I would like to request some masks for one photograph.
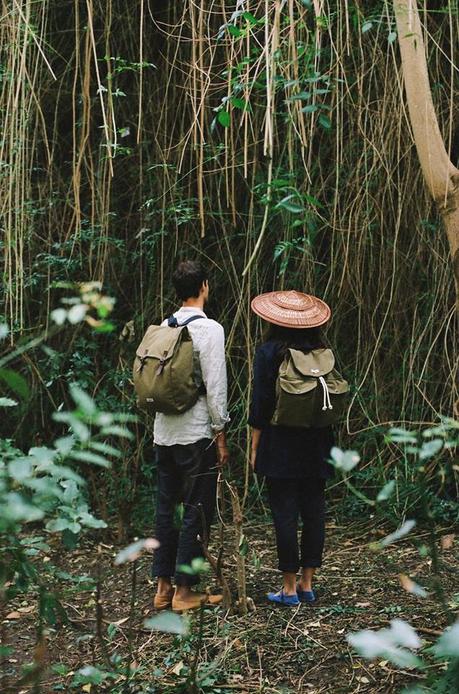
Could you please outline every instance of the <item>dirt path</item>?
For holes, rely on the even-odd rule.
[[[386,533],[365,523],[355,523],[338,527],[329,521],[326,561],[318,577],[319,605],[289,610],[268,605],[263,594],[278,585],[272,531],[267,523],[248,527],[249,553],[247,559],[248,591],[255,601],[256,611],[246,616],[224,615],[220,609],[204,612],[203,641],[199,656],[202,690],[206,694],[237,692],[272,694],[363,692],[397,692],[407,683],[416,684],[418,675],[396,670],[386,661],[368,662],[355,656],[348,647],[345,637],[349,631],[386,626],[391,618],[398,617],[409,621],[429,644],[446,622],[442,611],[433,597],[422,599],[408,593],[400,586],[399,574],[406,574],[428,589],[432,582],[430,558],[420,556],[418,547],[425,539],[421,530],[409,541],[390,546],[383,553],[372,550],[369,544]],[[43,672],[40,692],[141,692],[147,694],[187,691],[182,687],[184,668],[193,661],[195,649],[193,641],[182,642],[172,635],[146,631],[142,619],[152,615],[151,602],[153,587],[148,576],[149,557],[144,557],[138,562],[137,591],[132,628],[129,636],[129,614],[132,591],[132,566],[114,568],[112,560],[118,549],[108,544],[97,547],[87,545],[72,552],[51,554],[49,562],[68,575],[59,579],[65,587],[60,596],[70,621],[46,630],[46,668]],[[32,598],[18,602],[3,625],[8,643],[15,646],[17,652],[6,659],[10,691],[16,694],[33,691],[25,681],[21,686],[13,684],[20,665],[31,661],[36,641],[36,604]],[[75,672],[81,667],[93,664],[106,671],[114,671],[117,660],[122,664],[133,663],[137,668],[136,686],[125,687],[122,674],[101,685],[75,684]],[[449,601],[457,603],[459,560],[457,544],[442,552],[441,582]],[[101,608],[97,617],[96,595],[90,586],[72,582],[71,577],[80,575],[101,576]],[[233,586],[234,566],[229,556],[225,570]],[[103,638],[98,636],[98,622]]]

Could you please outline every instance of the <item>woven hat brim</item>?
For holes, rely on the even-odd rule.
[[[252,310],[260,317],[268,322],[284,327],[297,329],[318,327],[328,322],[331,316],[331,309],[326,303],[314,296],[314,311],[309,310],[303,311],[291,310],[282,308],[275,304],[270,299],[274,293],[268,293],[255,296],[251,303]]]

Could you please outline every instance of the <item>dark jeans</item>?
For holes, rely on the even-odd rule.
[[[297,572],[300,567],[321,567],[322,557],[325,535],[325,480],[318,478],[303,478],[291,479],[266,477],[269,503],[274,521],[279,565],[279,570],[285,572]],[[298,547],[298,523],[300,515],[303,523],[301,537],[301,553]]]
[[[206,534],[208,538],[215,506],[217,475],[215,446],[211,440],[205,439],[189,445],[157,446],[157,476],[156,537],[160,544],[159,548],[155,550],[152,569],[153,576],[171,577],[175,574],[176,585],[193,585],[199,582],[199,577],[187,575],[179,570],[180,565],[190,565],[193,559],[203,556],[201,540]],[[176,510],[179,503],[183,503],[183,517],[180,525],[177,521]],[[203,527],[203,518],[205,525],[205,533]]]

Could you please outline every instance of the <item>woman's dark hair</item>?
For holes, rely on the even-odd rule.
[[[303,351],[308,351],[320,348],[325,347],[326,343],[320,327],[306,328],[299,329],[283,327],[270,323],[266,333],[265,340],[270,340],[279,343],[282,359],[287,349],[291,348]]]
[[[172,282],[179,299],[184,301],[192,297],[197,298],[204,282],[208,280],[208,275],[206,271],[199,261],[185,260],[180,262],[172,277]]]

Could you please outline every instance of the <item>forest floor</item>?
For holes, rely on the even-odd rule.
[[[328,523],[326,561],[316,579],[321,601],[315,606],[302,605],[296,609],[276,608],[266,602],[265,591],[279,586],[272,529],[269,523],[248,524],[247,585],[256,609],[245,616],[224,613],[221,608],[203,610],[203,638],[197,662],[201,690],[204,694],[259,693],[267,694],[399,692],[405,685],[419,682],[420,674],[398,670],[382,659],[370,662],[356,656],[347,644],[346,633],[365,628],[383,628],[395,617],[407,620],[416,628],[426,644],[431,643],[447,623],[443,611],[431,594],[424,599],[409,593],[401,586],[400,575],[407,575],[429,590],[433,581],[431,560],[418,550],[428,536],[422,530],[382,551],[374,551],[370,544],[387,533],[369,520],[337,525],[331,518]],[[184,671],[195,659],[199,614],[192,615],[194,637],[184,639],[144,628],[142,620],[153,615],[152,600],[154,587],[149,577],[150,557],[144,556],[138,561],[135,603],[132,607],[132,565],[114,566],[113,560],[119,548],[109,544],[93,546],[86,541],[78,550],[50,552],[50,564],[66,574],[58,579],[69,587],[60,592],[68,620],[52,628],[46,627],[43,645],[37,648],[36,601],[20,600],[3,622],[3,637],[16,651],[3,664],[4,679],[2,692],[25,694],[29,692],[134,692],[151,693],[188,692]],[[440,583],[453,609],[459,608],[459,559],[458,544],[450,538],[440,550]],[[43,663],[40,687],[34,689],[24,680],[14,685],[20,666],[32,661],[35,649],[35,659]],[[109,674],[101,685],[78,682],[77,669],[93,664]],[[70,579],[83,574],[100,577],[100,602],[94,590]],[[136,668],[135,683],[127,686],[123,670],[130,663]],[[234,588],[235,565],[228,558],[225,570]],[[439,536],[452,532],[446,527]]]

